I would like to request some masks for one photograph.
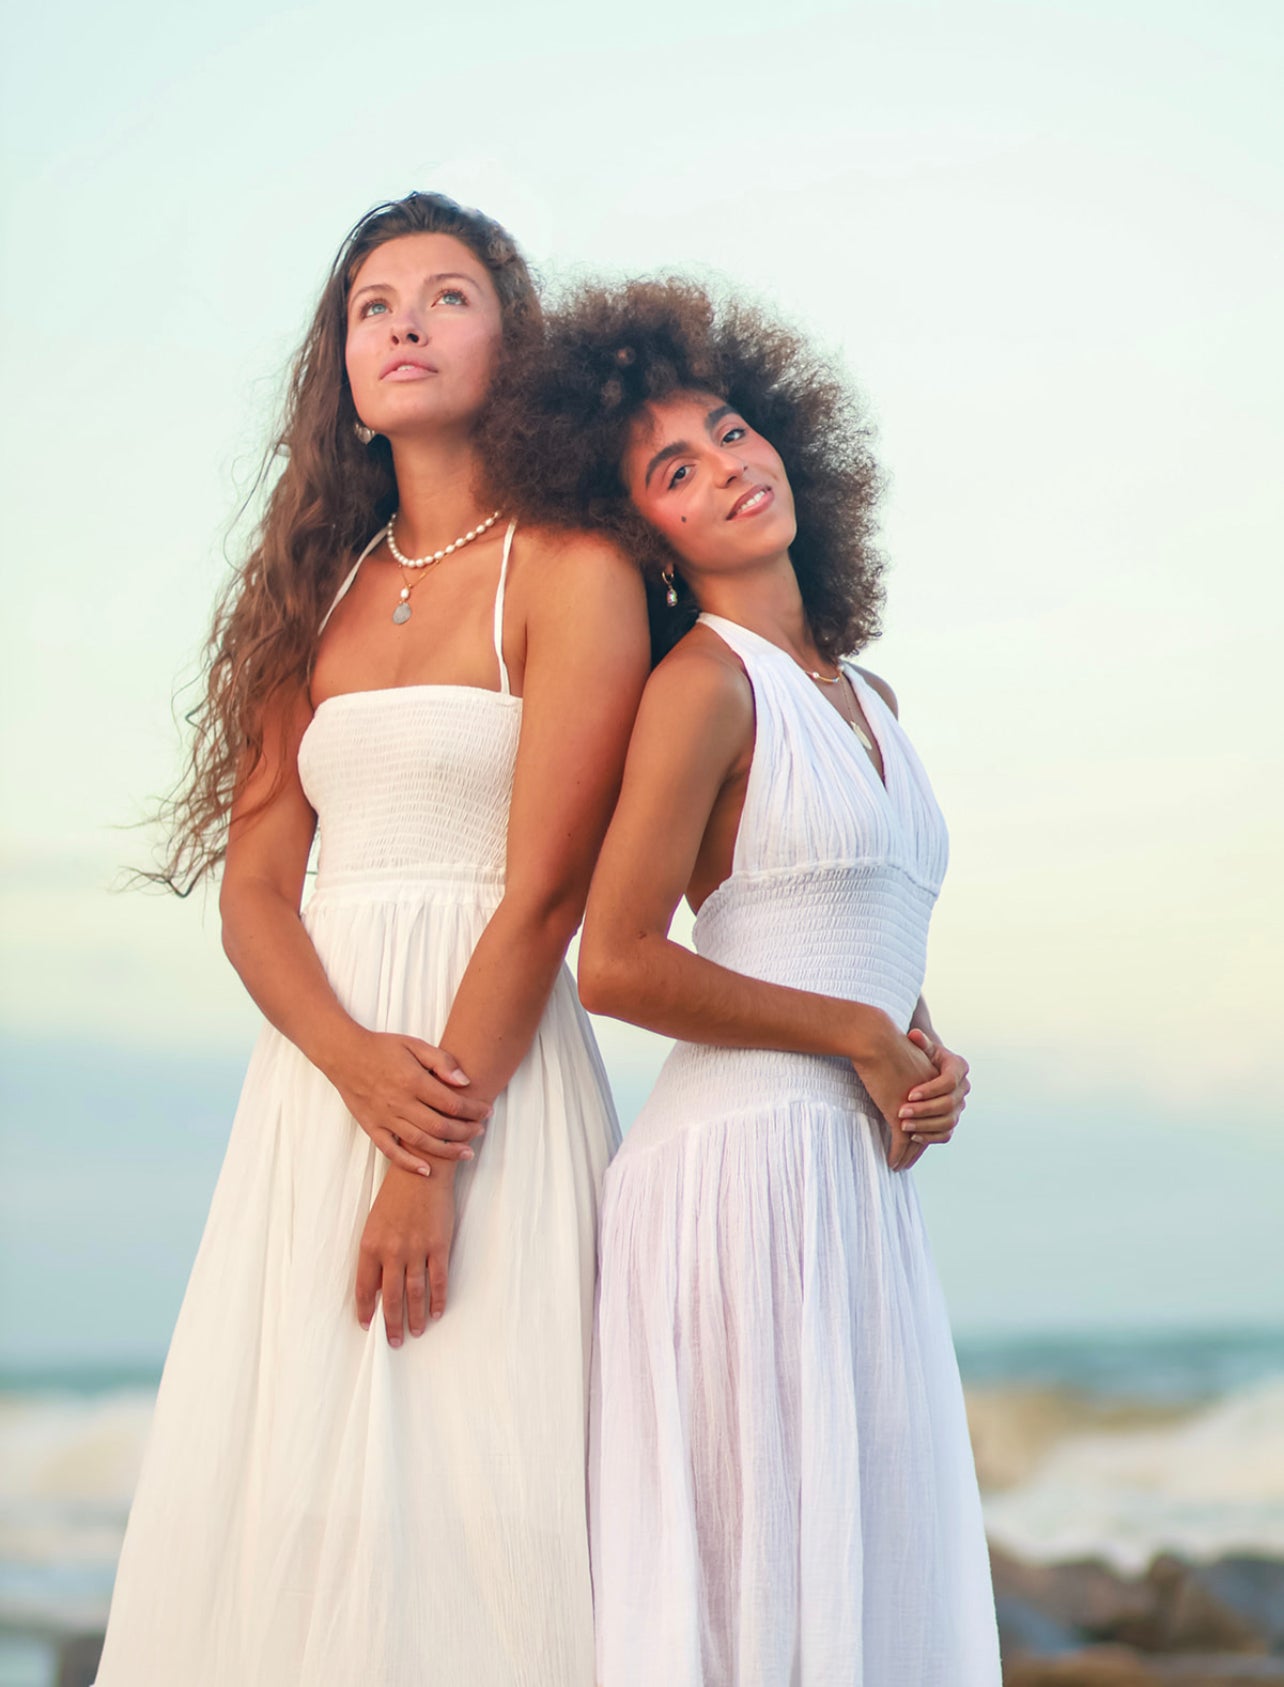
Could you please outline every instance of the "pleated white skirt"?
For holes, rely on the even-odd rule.
[[[888,1172],[881,1125],[846,1063],[792,1055],[679,1046],[606,1178],[594,1395],[592,1497],[599,1682],[619,1687],[999,1687],[1000,1669],[986,1546],[955,1354],[911,1175]]]
[[[594,1680],[585,1494],[587,1391],[599,1187],[618,1136],[602,1067],[568,973],[558,979],[534,1044],[498,1103],[476,1161],[461,1168],[448,1311],[424,1336],[390,1350],[379,1318],[363,1333],[354,1314],[354,1279],[361,1231],[386,1166],[325,1078],[282,1036],[265,1029],[250,1064],[213,1204],[172,1343],[120,1564],[98,1687],[585,1687]],[[438,1039],[461,974],[500,896],[494,883],[353,880],[318,892],[304,918],[340,999],[363,1024]]]

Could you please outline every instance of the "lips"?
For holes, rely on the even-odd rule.
[[[412,380],[421,379],[429,375],[435,375],[438,371],[424,359],[409,357],[403,354],[391,359],[385,364],[380,373],[380,380]]]
[[[770,487],[761,484],[750,488],[738,498],[731,508],[726,519],[730,520],[757,515],[769,508],[774,499],[774,493]]]

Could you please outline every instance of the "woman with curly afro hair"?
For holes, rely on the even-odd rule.
[[[580,991],[586,1006],[678,1040],[607,1177],[602,1222],[592,1498],[599,1679],[607,1687],[998,1687],[1000,1669],[985,1539],[952,1340],[909,1169],[929,1146],[950,1141],[968,1091],[967,1064],[940,1044],[921,997],[929,917],[947,864],[946,828],[887,685],[849,659],[877,631],[881,565],[873,537],[879,479],[858,407],[837,375],[788,329],[683,282],[585,289],[548,322],[545,343],[515,368],[502,464],[510,503],[546,520],[599,528],[640,557],[650,585],[657,655],[632,737],[622,793],[594,878],[581,948]],[[696,912],[694,954],[668,937],[682,895]]]

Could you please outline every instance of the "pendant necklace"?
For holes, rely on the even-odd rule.
[[[411,617],[410,594],[422,581],[428,569],[481,536],[491,528],[500,517],[501,512],[497,509],[489,517],[445,547],[418,558],[407,558],[397,546],[395,539],[396,512],[390,517],[385,536],[390,554],[403,572],[403,584],[400,589],[399,600],[392,613],[393,623],[403,626]],[[405,570],[420,570],[419,578],[412,581],[407,578]]]
[[[849,678],[840,695],[840,714],[872,759],[877,756],[876,746],[857,718],[848,711],[847,700],[855,702],[853,689]],[[835,676],[826,676],[815,670],[803,669],[812,680],[827,686],[837,686],[847,677],[842,668]]]

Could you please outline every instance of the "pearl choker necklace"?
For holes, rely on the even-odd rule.
[[[474,528],[441,549],[419,558],[406,558],[395,542],[395,530],[396,512],[389,518],[386,534],[386,541],[392,557],[404,569],[422,569],[437,563],[482,535],[491,528],[500,517],[501,512],[497,510],[490,516]]]

